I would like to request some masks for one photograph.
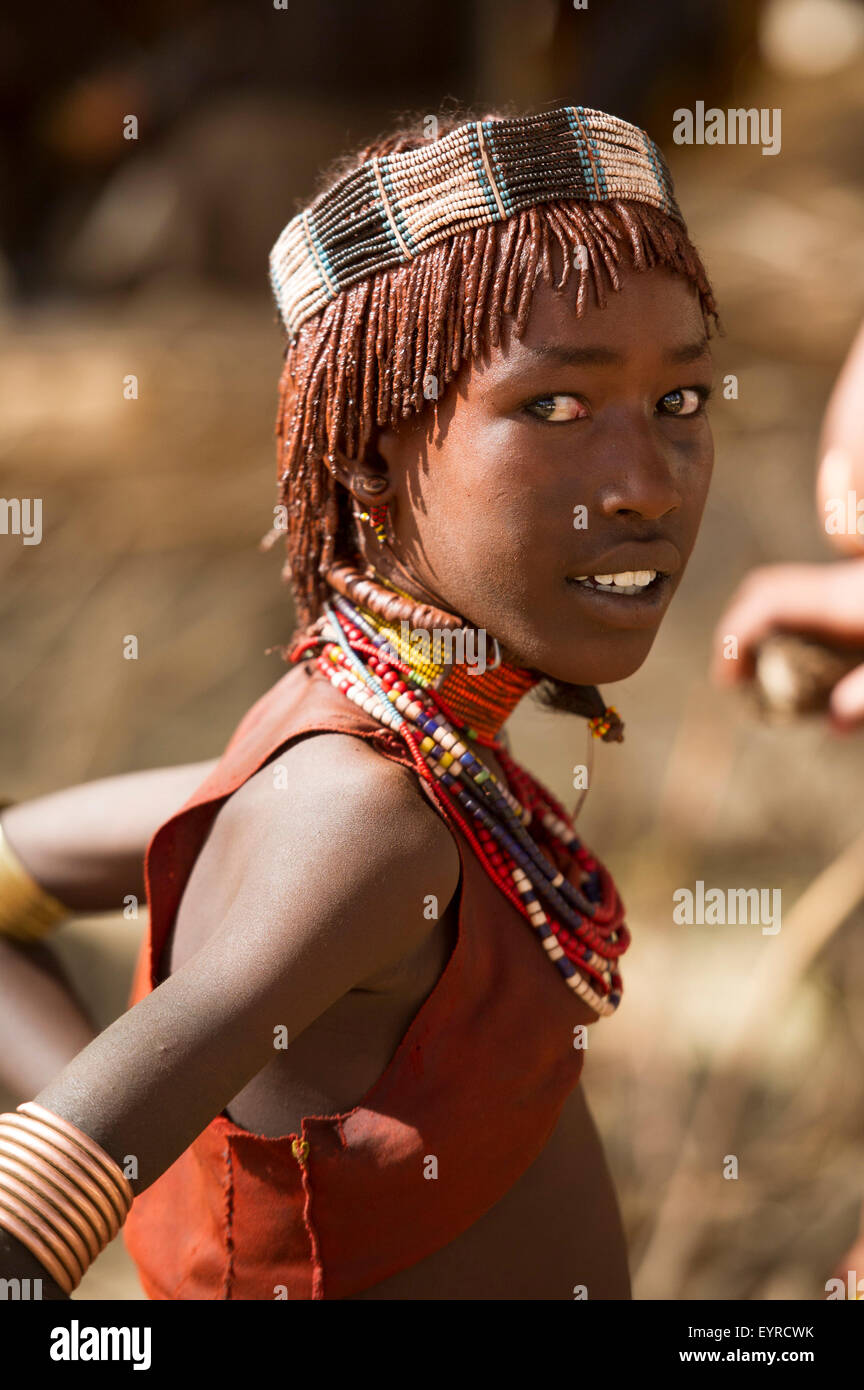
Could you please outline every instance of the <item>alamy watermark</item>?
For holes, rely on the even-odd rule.
[[[482,628],[434,629],[412,628],[406,619],[400,621],[399,648],[393,642],[385,641],[380,649],[384,659],[436,665],[465,665],[470,674],[482,674],[487,670],[487,632]],[[494,657],[488,668],[494,670],[501,664],[501,658],[497,640],[493,637]]]
[[[672,915],[674,923],[687,925],[762,924],[762,934],[776,934],[781,929],[781,890],[762,888],[706,889],[703,880],[697,880],[694,891],[688,888],[677,888],[673,893],[674,910]]]
[[[21,536],[24,545],[33,545],[41,543],[42,535],[42,498],[0,498],[0,535],[14,535]]]
[[[864,535],[864,498],[859,499],[855,491],[849,490],[845,498],[830,498],[825,501],[824,508],[826,514],[824,526],[827,535]]]
[[[673,141],[677,144],[742,144],[761,145],[763,155],[777,155],[781,148],[781,108],[734,108],[725,110],[713,107],[706,109],[704,101],[697,101],[694,110],[679,108],[673,112]]]
[[[42,1286],[43,1282],[41,1278],[27,1278],[11,1277],[9,1278],[0,1278],[0,1301],[42,1301]]]
[[[52,1361],[122,1361],[131,1362],[135,1371],[149,1369],[151,1365],[151,1345],[152,1331],[150,1327],[126,1326],[109,1327],[83,1326],[74,1318],[68,1327],[59,1326],[52,1329],[49,1356]]]
[[[830,1278],[825,1284],[825,1288],[828,1301],[835,1300],[841,1300],[860,1301],[864,1296],[864,1278],[858,1278],[856,1271],[846,1270],[846,1283],[841,1279],[837,1277]]]

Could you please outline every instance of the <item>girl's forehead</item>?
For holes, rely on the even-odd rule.
[[[693,343],[707,338],[698,292],[689,280],[663,267],[642,271],[622,270],[619,289],[608,289],[602,306],[591,296],[580,314],[575,293],[568,285],[560,291],[545,283],[536,286],[524,331],[521,335],[517,334],[515,319],[504,320],[499,351],[502,357],[530,358],[550,349],[573,350],[574,360],[584,347],[620,344],[655,344],[660,351],[674,343]]]

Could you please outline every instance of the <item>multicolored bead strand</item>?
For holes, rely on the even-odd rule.
[[[603,1017],[616,1010],[624,987],[616,964],[631,941],[619,896],[607,871],[582,845],[564,808],[506,752],[496,737],[511,708],[534,682],[529,673],[499,668],[454,681],[452,664],[421,660],[416,665],[395,627],[340,594],[325,606],[324,617],[292,649],[291,660],[314,659],[316,669],[370,717],[402,736],[419,776],[429,784],[445,818],[460,829],[493,882],[535,930],[547,954],[572,991]],[[509,782],[506,786],[467,744],[474,732],[450,716],[467,681],[473,682],[465,696]],[[458,699],[442,700],[440,690],[454,691]],[[574,864],[578,869],[578,883],[569,878]]]
[[[482,675],[476,659],[481,639],[474,629],[464,628],[455,632],[439,630],[430,638],[425,629],[409,629],[407,639],[400,625],[353,605],[356,621],[371,640],[385,638],[416,682],[426,690],[451,724],[463,728],[469,737],[491,742],[517,703],[539,680],[537,673],[505,664],[490,664]],[[458,661],[458,653],[469,651],[474,661]],[[457,652],[457,661],[444,659],[444,650],[451,654]],[[428,655],[417,651],[418,647],[428,648]],[[340,595],[333,600],[337,606],[343,601]],[[488,678],[493,669],[496,673],[494,681]],[[394,592],[410,597],[394,586]]]

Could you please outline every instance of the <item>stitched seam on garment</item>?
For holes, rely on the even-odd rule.
[[[226,1163],[225,1226],[226,1264],[221,1295],[221,1299],[230,1299],[232,1286],[234,1281],[234,1235],[233,1228],[234,1206],[234,1180],[230,1141],[226,1143],[225,1154]]]
[[[319,1242],[311,1218],[312,1189],[308,1173],[308,1152],[306,1161],[299,1164],[301,1180],[304,1193],[303,1221],[310,1243],[310,1259],[313,1273],[311,1299],[316,1300],[323,1300],[323,1268],[321,1263]],[[305,1126],[301,1126],[301,1138],[306,1139]]]

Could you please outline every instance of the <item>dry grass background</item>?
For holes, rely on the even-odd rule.
[[[864,1183],[864,909],[855,907],[786,996],[770,1006],[762,1035],[738,1058],[722,1104],[701,1129],[694,1162],[678,1191],[683,1203],[658,1244],[651,1235],[712,1060],[752,1003],[749,986],[766,958],[781,963],[792,937],[762,935],[757,927],[674,926],[671,893],[702,878],[708,886],[781,888],[785,915],[808,884],[861,831],[864,736],[840,741],[815,722],[790,729],[761,726],[743,701],[713,691],[705,677],[712,627],[737,580],[754,564],[790,558],[830,559],[813,510],[812,480],[821,412],[864,305],[864,207],[853,157],[861,142],[861,70],[802,86],[768,78],[750,102],[783,110],[783,155],[771,160],[753,148],[671,151],[680,200],[717,286],[727,332],[716,344],[718,375],[736,374],[740,398],[716,403],[717,469],[701,538],[682,588],[644,670],[608,692],[628,724],[625,745],[599,748],[581,823],[585,837],[616,873],[635,938],[624,963],[625,999],[617,1016],[592,1032],[584,1082],[608,1149],[626,1219],[638,1298],[819,1299],[835,1262],[853,1240]],[[0,755],[4,794],[17,799],[110,773],[215,756],[248,706],[284,669],[264,648],[284,640],[292,626],[276,553],[257,553],[274,501],[272,432],[280,342],[268,300],[212,291],[177,273],[122,298],[59,304],[9,316],[0,348],[0,451],[4,494],[44,498],[44,543],[0,542]],[[57,946],[103,1025],[123,1008],[140,927],[112,918],[64,926]],[[570,770],[585,757],[584,725],[525,706],[511,724],[514,752],[572,804]],[[117,1241],[91,1269],[77,1297],[142,1298],[124,1248]],[[121,381],[130,372],[139,378],[139,400],[124,401]],[[123,637],[139,636],[139,660],[122,659]],[[725,1154],[739,1159],[738,1181],[722,1179]]]

